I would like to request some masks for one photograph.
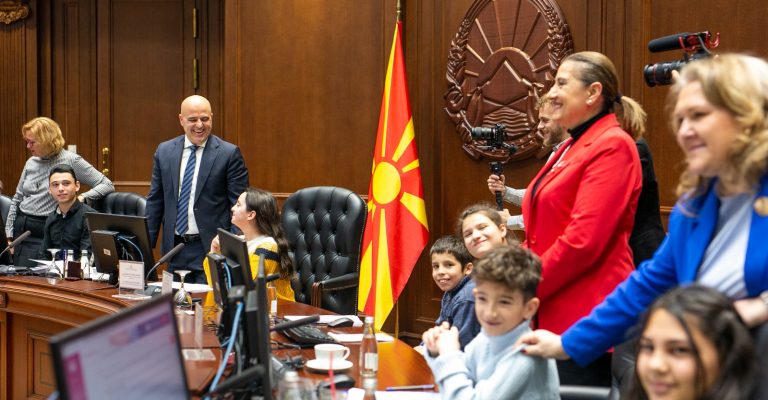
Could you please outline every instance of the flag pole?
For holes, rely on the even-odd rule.
[[[399,300],[395,304],[395,338],[399,340]],[[396,22],[402,22],[402,5],[401,0],[397,0],[396,7]]]

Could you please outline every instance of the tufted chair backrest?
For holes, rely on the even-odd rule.
[[[101,213],[138,216],[145,217],[146,198],[137,193],[127,192],[112,192],[100,199],[92,202],[91,207]]]
[[[2,218],[4,224],[7,220],[12,201],[11,197],[9,197],[5,195],[0,195],[0,214]],[[4,230],[4,225],[3,228]]]
[[[297,274],[292,284],[297,302],[312,304],[312,288],[314,283],[349,274],[359,274],[361,245],[367,211],[366,203],[355,193],[346,189],[337,187],[310,187],[294,192],[284,203],[281,219]],[[323,292],[319,304],[324,308],[342,314],[356,314],[358,288],[356,279],[354,286],[333,292]]]

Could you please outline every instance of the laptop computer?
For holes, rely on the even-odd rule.
[[[173,303],[170,295],[161,296],[108,316],[92,321],[53,337],[50,342],[56,379],[60,398],[67,400],[101,399],[112,398],[144,400],[161,399],[189,400],[189,394]]]

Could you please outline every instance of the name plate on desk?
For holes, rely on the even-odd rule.
[[[136,289],[143,290],[145,286],[144,277],[144,263],[135,261],[119,260],[119,285],[120,289]]]

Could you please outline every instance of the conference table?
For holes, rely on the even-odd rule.
[[[82,280],[76,281],[30,276],[0,276],[0,400],[13,399],[45,399],[56,387],[48,341],[50,337],[94,319],[117,312],[137,302],[113,298],[118,290],[103,283]],[[380,391],[389,386],[420,385],[434,383],[431,373],[422,356],[405,343],[396,339],[392,342],[379,342],[379,366],[378,383]],[[222,354],[217,337],[211,329],[205,329],[202,347],[212,350],[215,360],[185,361],[190,393],[203,394],[212,380],[221,359]],[[328,311],[303,304],[279,301],[278,316],[290,315],[334,314]],[[189,328],[193,317],[182,313],[179,318],[181,343],[184,348],[195,348],[194,336]],[[294,356],[299,352],[306,361],[314,358],[314,349],[276,349],[273,345],[273,352],[277,357]],[[348,344],[351,351],[349,359],[354,364],[350,370],[341,372],[346,373],[358,380],[356,386],[360,387],[358,367],[359,344]],[[327,374],[303,368],[299,374],[318,382],[326,378]],[[358,333],[362,331],[362,327],[333,329],[349,333]],[[279,333],[272,333],[274,341],[289,341]]]

